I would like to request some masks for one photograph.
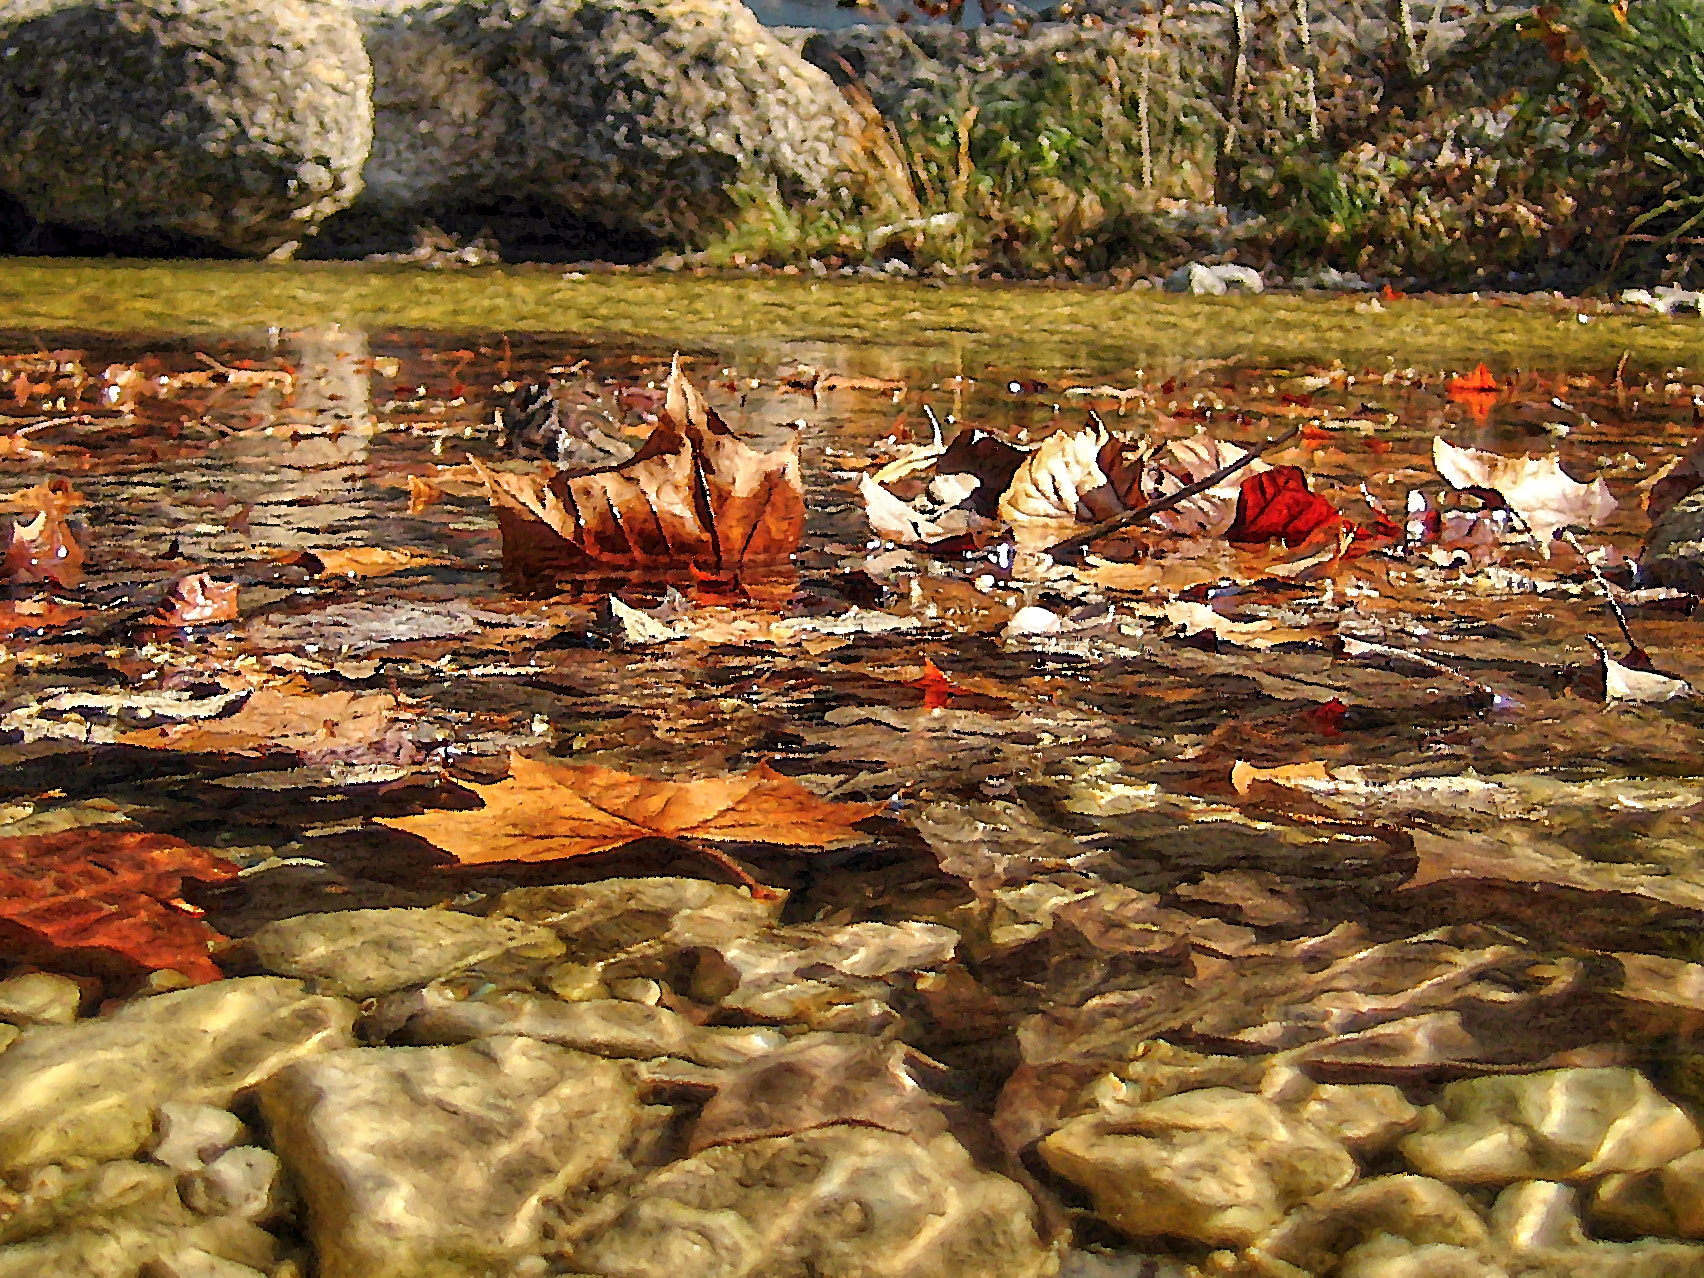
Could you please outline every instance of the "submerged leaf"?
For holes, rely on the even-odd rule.
[[[853,825],[879,811],[880,805],[827,801],[764,764],[740,776],[685,782],[660,781],[595,765],[568,765],[512,755],[510,777],[493,785],[473,785],[485,806],[474,811],[435,811],[399,818],[379,818],[381,824],[419,836],[465,863],[559,860],[606,851],[645,837],[770,843],[802,847],[824,847],[857,838]]]
[[[238,712],[225,718],[120,734],[117,740],[123,744],[188,752],[228,752],[252,754],[271,748],[306,751],[367,744],[381,737],[390,726],[390,713],[397,703],[389,694],[358,695],[348,691],[323,694],[295,694],[267,687],[254,692]]]
[[[223,975],[207,956],[207,943],[219,938],[180,897],[184,878],[212,884],[236,877],[238,868],[218,856],[168,835],[82,828],[41,835],[0,838],[0,953],[20,955],[39,966],[53,966],[56,957],[113,955],[142,969],[172,969],[198,982],[217,980]]]

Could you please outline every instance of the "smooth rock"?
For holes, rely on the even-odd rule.
[[[606,1057],[637,1059],[674,1056],[712,1067],[738,1065],[775,1049],[785,1041],[779,1031],[761,1027],[700,1027],[669,1009],[623,1000],[591,1000],[572,1003],[514,990],[476,999],[457,999],[436,986],[398,996],[379,1013],[391,1019],[405,1018],[390,1036],[396,1042],[419,1046],[458,1044],[493,1035],[519,1035]]]
[[[66,1025],[75,1021],[82,1001],[82,990],[76,981],[62,975],[40,972],[22,975],[0,982],[0,1020],[19,1026],[34,1025]]]
[[[1659,517],[1649,530],[1640,560],[1641,584],[1682,590],[1697,594],[1704,593],[1704,487],[1683,497]]]
[[[29,1028],[0,1058],[0,1170],[11,1170],[76,1157],[103,1160],[133,1156],[150,1141],[158,1107],[172,1100],[223,1107],[292,1061],[352,1044],[353,1007],[343,1000],[306,995],[297,981],[263,977],[228,980],[131,1002],[111,1015],[70,1025]]]
[[[646,1118],[628,1071],[616,1063],[526,1038],[502,1037],[455,1047],[358,1049],[327,1054],[285,1069],[260,1089],[262,1107],[277,1150],[304,1200],[321,1278],[408,1278],[496,1273],[539,1248],[545,1201],[567,1195],[620,1164]]]
[[[1511,1259],[1510,1268],[1525,1278],[1687,1278],[1704,1272],[1704,1247],[1684,1243],[1650,1240],[1621,1243],[1589,1240],[1578,1216],[1576,1187],[1552,1181],[1524,1181],[1505,1188],[1496,1199],[1490,1212],[1492,1235]]]
[[[696,879],[659,877],[606,880],[587,884],[515,889],[505,893],[489,916],[549,928],[566,944],[568,961],[601,971],[610,968],[614,976],[667,977],[671,965],[682,952],[697,947],[716,947],[775,924],[784,900],[757,900],[746,890]]]
[[[38,220],[121,237],[160,233],[201,238],[243,253],[263,256],[301,241],[327,216],[353,202],[371,141],[371,67],[351,8],[339,0],[13,0],[0,13],[0,182]]]
[[[392,908],[297,916],[268,924],[248,940],[260,964],[270,971],[304,979],[319,992],[363,998],[425,983],[458,969],[515,949],[543,959],[560,954],[563,946],[550,931],[509,920],[485,918],[444,910]]]
[[[1244,1246],[1272,1228],[1292,1206],[1355,1180],[1358,1168],[1344,1146],[1291,1116],[1270,1100],[1225,1088],[1206,1088],[1123,1109],[1115,1118],[1101,1111],[1073,1119],[1041,1142],[1039,1149],[1049,1168],[1090,1192],[1098,1216],[1131,1236],[1173,1235],[1211,1244]]]
[[[1421,1255],[1441,1275],[1478,1275],[1500,1272],[1484,1260],[1492,1251],[1488,1229],[1476,1210],[1460,1193],[1440,1182],[1409,1174],[1374,1178],[1325,1193],[1288,1215],[1244,1254],[1250,1268],[1257,1274],[1278,1278],[1356,1273],[1391,1275],[1410,1272],[1420,1278],[1433,1271],[1412,1266],[1409,1258]],[[1352,1271],[1349,1258],[1356,1257]]]
[[[1695,1150],[1653,1171],[1607,1175],[1595,1189],[1587,1212],[1594,1226],[1622,1235],[1663,1235],[1687,1238],[1704,1238],[1704,1150]]]
[[[1367,1159],[1384,1153],[1421,1123],[1422,1111],[1410,1103],[1399,1089],[1392,1085],[1374,1084],[1343,1085],[1322,1084],[1311,1087],[1290,1109],[1295,1116],[1348,1147],[1358,1158]]]
[[[193,1215],[179,1199],[174,1173],[161,1166],[119,1160],[80,1168],[49,1166],[10,1179],[14,1192],[0,1226],[0,1278],[42,1278],[63,1275],[79,1278],[132,1278],[164,1260],[192,1250],[228,1265],[245,1266],[250,1270],[270,1271],[276,1259],[276,1240],[250,1223],[234,1218],[207,1220]]]
[[[890,978],[942,966],[952,958],[959,938],[955,931],[939,925],[910,921],[898,924],[866,922],[837,927],[814,925],[780,928],[734,940],[701,955],[692,987],[694,997],[765,1020],[803,1022],[815,1028],[865,1033],[880,1028],[893,1016],[884,1003],[891,993]]]
[[[1437,1104],[1444,1125],[1409,1136],[1400,1144],[1405,1158],[1422,1173],[1454,1183],[1503,1184],[1521,1180],[1575,1180],[1618,1171],[1636,1171],[1656,1167],[1700,1147],[1699,1133],[1685,1113],[1654,1090],[1641,1073],[1629,1068],[1581,1068],[1548,1071],[1525,1076],[1490,1076],[1457,1081],[1444,1087]]]
[[[713,1146],[789,1134],[839,1123],[864,1124],[928,1140],[946,1130],[946,1117],[928,1094],[921,1089],[906,1067],[906,1049],[902,1043],[879,1044],[858,1035],[807,1034],[745,1065],[725,1072],[717,1091],[700,1112],[688,1142],[692,1153]]]
[[[240,1146],[228,1150],[188,1178],[182,1192],[186,1205],[200,1214],[218,1216],[229,1215],[263,1224],[283,1213],[286,1205],[279,1158],[272,1151],[256,1146]]]
[[[156,1118],[158,1137],[149,1155],[155,1161],[180,1173],[197,1172],[214,1158],[241,1141],[245,1131],[241,1120],[227,1110],[207,1105],[173,1101],[161,1105]]]
[[[1012,1180],[978,1170],[962,1146],[946,1134],[924,1143],[886,1131],[853,1127],[832,1127],[790,1136],[716,1147],[656,1170],[634,1186],[620,1215],[575,1247],[566,1261],[574,1273],[607,1278],[732,1278],[736,1275],[809,1274],[816,1278],[1043,1278],[1057,1263],[1035,1233],[1035,1204]]]
[[[369,205],[376,210],[527,200],[558,206],[608,226],[697,241],[735,211],[733,188],[741,182],[774,190],[788,205],[833,188],[856,160],[850,147],[862,124],[829,78],[767,32],[738,0],[437,0],[371,6],[362,16],[375,71],[373,148],[364,173]]]

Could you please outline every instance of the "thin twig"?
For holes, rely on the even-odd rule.
[[[1603,594],[1632,654],[1642,654],[1643,650],[1632,635],[1625,615],[1608,582],[1580,545],[1571,529],[1564,529],[1561,534],[1562,538],[1584,561],[1591,575]]]
[[[1086,546],[1106,536],[1129,527],[1151,516],[1174,508],[1190,498],[1216,486],[1226,478],[1247,466],[1266,452],[1274,450],[1299,434],[1302,427],[1298,424],[1279,435],[1256,446],[1237,459],[1204,478],[1158,500],[1133,510],[1126,511],[1048,547],[1048,553],[1054,556]]]

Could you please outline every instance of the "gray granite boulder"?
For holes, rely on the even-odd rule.
[[[744,180],[771,187],[789,203],[832,190],[848,166],[848,146],[862,125],[828,77],[764,30],[739,0],[367,0],[360,11],[375,75],[375,132],[362,211],[402,217],[409,210],[524,202],[551,205],[616,229],[696,240],[735,210],[731,188]]]
[[[371,140],[371,72],[358,27],[346,0],[17,0],[0,8],[0,186],[39,221],[115,237],[190,237],[256,256],[283,250],[312,234],[322,219],[354,201]]]

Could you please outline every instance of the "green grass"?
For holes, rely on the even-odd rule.
[[[831,278],[611,274],[572,280],[545,268],[493,268],[451,272],[337,263],[134,263],[0,259],[0,327],[27,343],[76,332],[140,336],[254,333],[274,325],[288,329],[333,323],[372,330],[423,329],[454,333],[535,332],[725,350],[749,355],[780,354],[787,343],[817,342],[897,351],[914,367],[1117,370],[1169,360],[1226,359],[1281,365],[1341,361],[1349,367],[1469,367],[1481,358],[1496,369],[1612,366],[1627,351],[1631,367],[1704,366],[1704,321],[1641,315],[1600,316],[1585,324],[1537,306],[1494,306],[1461,299],[1398,301],[1379,314],[1357,312],[1357,298],[1284,295],[1215,299],[1070,286],[938,284]]]

